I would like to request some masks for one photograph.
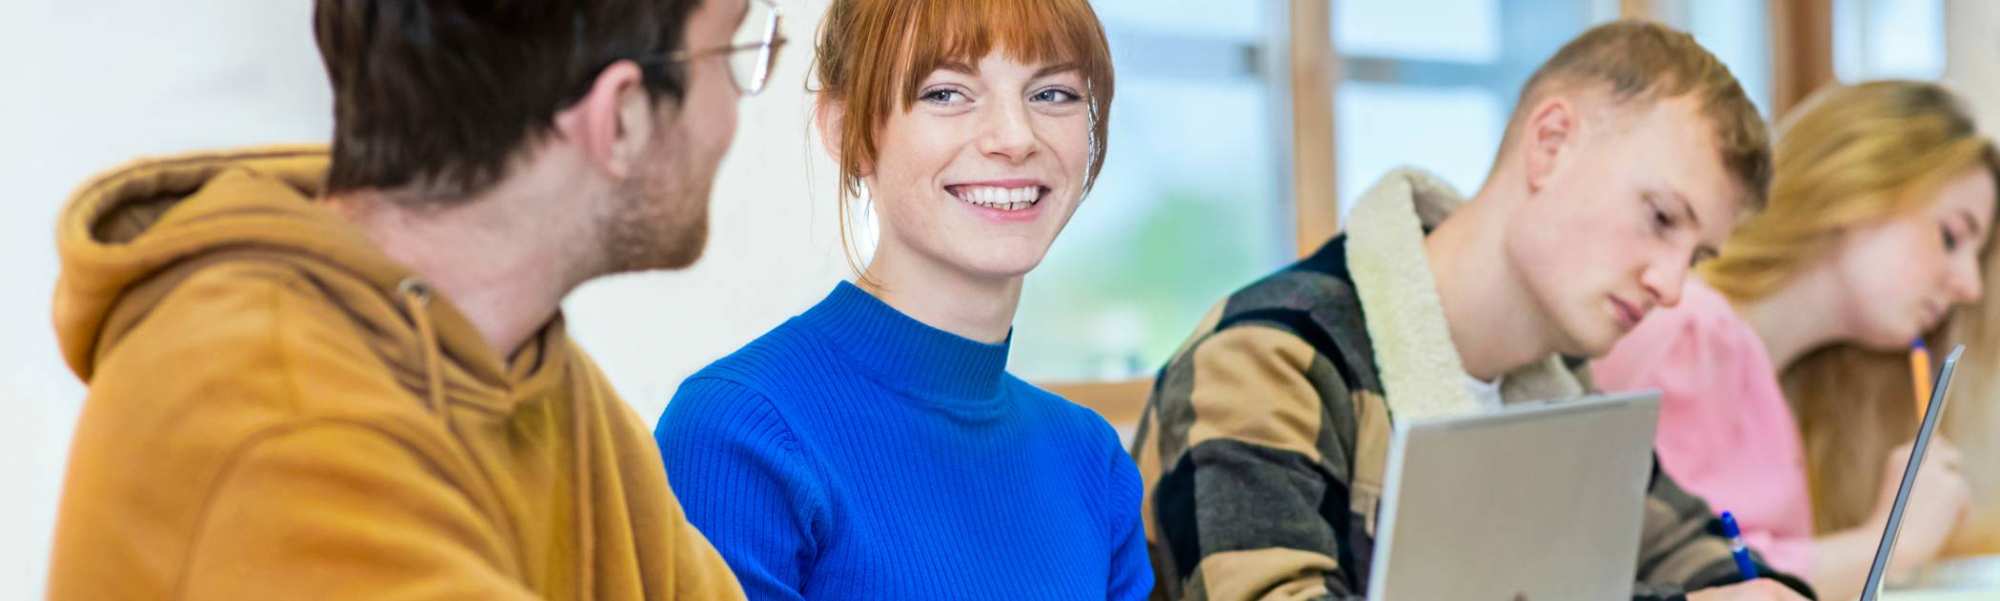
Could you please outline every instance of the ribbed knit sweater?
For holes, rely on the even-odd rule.
[[[983,344],[922,324],[851,284],[842,283],[821,303],[684,381],[654,432],[672,485],[691,522],[708,537],[739,577],[750,599],[882,600],[905,599],[1144,599],[1153,585],[1139,513],[1142,491],[1138,472],[1110,426],[1098,415],[1005,373],[1009,344]]]

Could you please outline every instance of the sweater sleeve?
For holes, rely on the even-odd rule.
[[[1112,601],[1140,601],[1148,598],[1154,587],[1154,576],[1148,553],[1142,517],[1143,481],[1131,456],[1124,451],[1114,430],[1093,413],[1091,417],[1097,420],[1102,433],[1104,452],[1108,455],[1111,508],[1110,541],[1112,550],[1107,598]]]
[[[750,600],[798,600],[816,560],[829,504],[822,484],[780,415],[765,397],[733,381],[697,375],[681,385],[654,431],[671,486],[685,508],[689,521],[710,540],[736,575]]]
[[[1327,403],[1349,403],[1349,392],[1336,369],[1305,340],[1274,324],[1259,323],[1225,328],[1196,342],[1167,366],[1154,393],[1153,407],[1160,419],[1162,472],[1153,487],[1151,504],[1158,527],[1158,544],[1169,560],[1156,563],[1169,597],[1241,601],[1360,599],[1366,574],[1353,545],[1363,519],[1347,510],[1351,503],[1351,439],[1324,446],[1319,442],[1349,436],[1324,434]],[[1345,404],[1335,413],[1352,415]]]
[[[1727,541],[1723,536],[1720,521],[1705,502],[1683,490],[1656,464],[1645,507],[1634,601],[1682,600],[1684,592],[1743,582]],[[1774,569],[1753,551],[1753,557],[1762,577],[1774,580],[1810,599],[1817,596],[1803,579]]]

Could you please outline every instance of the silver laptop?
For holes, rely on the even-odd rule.
[[[1648,392],[1513,406],[1496,413],[1396,423],[1389,451],[1384,495],[1377,524],[1368,598],[1376,601],[1630,599],[1641,535],[1644,505],[1652,471],[1652,447],[1658,411],[1658,394]]]
[[[1963,345],[1957,345],[1945,359],[1932,387],[1932,394],[1913,446],[1887,523],[1871,567],[1860,601],[1874,601],[1878,598],[1887,564],[1892,553],[1912,488],[1928,446],[1945,407],[1946,395],[1957,364],[1964,351]]]

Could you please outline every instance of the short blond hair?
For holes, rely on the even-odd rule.
[[[1501,146],[1504,152],[1520,134],[1516,131],[1537,103],[1558,91],[1592,88],[1606,92],[1614,105],[1650,104],[1685,97],[1694,98],[1712,131],[1723,168],[1745,192],[1745,209],[1761,210],[1771,180],[1772,160],[1767,125],[1727,67],[1688,34],[1650,21],[1621,20],[1594,27],[1567,43],[1537,69],[1522,88]]]

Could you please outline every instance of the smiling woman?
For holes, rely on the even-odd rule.
[[[818,125],[829,152],[839,164],[841,224],[854,263],[848,212],[867,186],[874,194],[868,196],[892,223],[908,223],[910,207],[902,199],[911,195],[949,195],[994,209],[1038,208],[1034,215],[1016,215],[1004,221],[1053,223],[1026,267],[1033,267],[1101,170],[1109,127],[1109,113],[1114,88],[1109,50],[1093,10],[1083,2],[944,2],[892,13],[860,2],[838,3],[829,9],[823,31],[844,31],[846,36],[822,35],[817,53]],[[1046,147],[1027,150],[1050,156],[1014,156],[1014,171],[1053,170],[1040,176],[992,177],[993,166],[932,165],[928,180],[920,173],[874,173],[876,164],[897,168],[905,161],[881,153],[920,152],[943,155],[974,142],[974,136],[986,136],[976,142],[1008,146],[1030,137]],[[874,268],[863,272],[862,281],[875,283],[885,253],[878,247]],[[1038,206],[1050,192],[1068,202],[1057,212]],[[918,147],[905,149],[882,138],[913,137]],[[905,242],[884,229],[882,246]],[[948,155],[918,159],[950,162]],[[1035,219],[1042,213],[1055,213],[1050,221]],[[1014,98],[1001,98],[1004,92],[1022,92]],[[912,32],[927,32],[924,44]],[[903,113],[920,119],[891,119]],[[986,147],[976,151],[1019,149]],[[938,177],[958,178],[947,184]]]
[[[978,340],[998,343],[1009,331],[1023,276],[1037,265],[1081,201],[1088,180],[1090,111],[1083,94],[1085,81],[1069,63],[1036,67],[992,51],[976,63],[947,62],[920,78],[915,101],[881,125],[876,152],[863,179],[879,214],[881,237],[873,260],[864,273],[863,284],[892,304],[912,295],[926,296],[913,287],[950,287],[975,296],[964,303],[907,303],[920,319],[936,320],[938,327]],[[831,99],[822,101],[823,124],[838,120],[845,107]],[[842,135],[826,127],[828,141]]]
[[[1002,598],[1142,599],[1153,586],[1139,518],[1140,477],[1113,430],[1099,415],[1015,378],[1005,371],[1023,278],[1038,265],[1091,187],[1103,161],[1112,78],[1105,35],[1086,0],[834,0],[819,35],[815,121],[827,150],[840,165],[842,222],[849,202],[871,202],[880,240],[869,263],[855,267],[860,285],[841,283],[819,304],[684,381],[655,430],[665,464],[693,522],[718,546],[753,599]]]

